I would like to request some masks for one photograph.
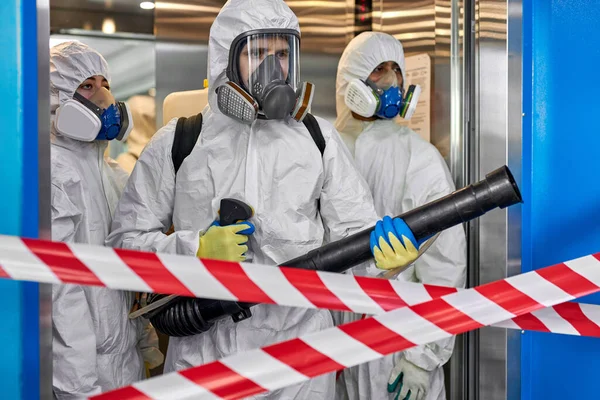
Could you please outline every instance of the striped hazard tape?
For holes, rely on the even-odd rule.
[[[582,258],[447,295],[415,305],[401,308],[373,317],[343,325],[258,349],[233,355],[204,365],[168,374],[94,397],[101,400],[128,399],[238,399],[302,382],[314,377],[380,358],[386,355],[486,326],[518,318],[546,307],[551,307],[600,290],[600,263],[595,255]]]
[[[94,246],[27,239],[9,236],[0,236],[0,277],[46,283],[67,283],[104,286],[115,289],[174,294],[238,301],[270,303],[289,306],[350,311],[362,314],[376,315],[409,305],[415,305],[458,291],[454,288],[329,273],[243,263],[231,263],[176,255],[158,254]],[[547,308],[510,320],[499,322],[498,327],[600,337],[600,306],[571,303],[566,303],[555,307]]]
[[[289,306],[335,309],[377,315],[366,319],[245,353],[237,354],[212,363],[145,381],[99,396],[107,399],[160,398],[240,398],[297,383],[318,375],[335,371],[414,346],[489,325],[511,328],[600,337],[600,310],[598,306],[567,302],[600,289],[600,263],[596,254],[474,288],[465,290],[370,278],[243,263],[230,263],[176,255],[157,254],[84,245],[59,243],[0,235],[0,277],[46,283],[68,283],[103,286],[125,290],[167,293],[238,301],[271,303]]]

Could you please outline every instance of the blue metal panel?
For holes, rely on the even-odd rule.
[[[600,18],[600,2],[593,0],[564,1],[556,0],[535,0],[524,3],[523,102],[525,115],[523,129],[523,194],[526,201],[523,210],[523,272],[595,252],[600,252],[600,156],[600,134],[597,121],[600,99],[598,95],[598,66],[600,62],[600,40],[598,34],[598,22]],[[527,332],[522,340],[522,400],[545,400],[570,398],[593,399],[600,398],[597,387],[597,373],[600,369],[600,339]],[[581,299],[582,302],[600,304],[600,294]]]
[[[21,236],[37,238],[39,217],[38,208],[38,135],[38,77],[37,23],[36,0],[21,0],[21,59],[23,108],[20,115],[23,120],[23,174],[22,197]],[[23,309],[22,332],[23,352],[22,399],[40,399],[40,332],[39,328],[40,314],[40,308],[39,285],[35,283],[22,283],[22,290]]]
[[[0,208],[3,212],[0,221],[0,233],[23,236],[36,237],[38,224],[37,137],[37,73],[36,0],[3,0],[0,4],[0,44],[3,54],[0,61],[0,119],[3,123],[0,150],[0,180],[3,192],[0,198]],[[2,325],[0,332],[1,351],[0,356],[0,384],[3,399],[39,399],[39,329],[38,284],[22,283],[0,280],[0,291],[3,295],[3,303],[0,314]]]

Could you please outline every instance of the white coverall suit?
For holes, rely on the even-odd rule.
[[[149,324],[145,327],[141,320],[129,321],[128,314],[134,298],[132,293],[90,286],[68,285],[53,285],[53,392],[57,399],[79,399],[136,382],[144,378],[144,362],[141,348],[153,352],[158,352],[158,343],[155,333]],[[71,98],[81,83],[91,76],[100,75],[109,80],[108,65],[100,54],[80,42],[66,42],[52,48],[50,54],[51,119],[51,191],[52,237],[54,241],[99,245],[103,245],[110,228],[112,215],[128,175],[113,162],[109,164],[103,156],[108,141],[81,142],[59,135],[54,126],[55,113],[57,108]]]
[[[377,219],[369,189],[355,167],[348,152],[335,129],[323,119],[317,118],[326,143],[323,157],[304,125],[290,118],[283,120],[257,120],[250,125],[244,125],[221,113],[218,108],[215,89],[227,81],[225,72],[228,64],[229,49],[234,38],[247,31],[270,28],[299,30],[297,17],[282,0],[230,0],[224,6],[211,27],[209,43],[209,99],[210,111],[205,118],[200,137],[194,149],[184,161],[174,180],[171,152],[176,120],[172,120],[155,135],[142,154],[125,189],[113,222],[113,230],[107,242],[112,245],[136,249],[195,255],[199,247],[199,238],[217,217],[221,199],[229,197],[240,199],[253,207],[256,213],[251,220],[257,228],[248,241],[254,262],[275,265],[294,258],[322,245],[325,237],[333,242],[375,224]],[[333,323],[329,311],[262,305],[252,307],[252,317],[235,324],[229,317],[218,322],[206,333],[188,337],[170,339],[165,371],[178,370],[205,363],[241,351],[253,349],[331,327]],[[329,400],[334,397],[334,375],[328,374],[297,385],[255,397],[286,400],[299,399]],[[172,220],[176,232],[166,236]]]
[[[354,118],[344,100],[345,91],[350,81],[356,78],[364,81],[379,64],[390,61],[397,62],[405,78],[405,63],[402,45],[392,35],[376,32],[365,32],[354,38],[348,45],[339,62],[336,85],[336,99],[337,117],[335,125],[354,156],[357,167],[369,185],[379,217],[396,216],[453,192],[455,188],[446,164],[436,148],[410,129],[396,124],[394,120],[380,119],[373,121],[362,121]],[[444,400],[445,396],[443,366],[452,354],[454,338],[449,338],[394,354],[381,359],[345,370],[338,382],[338,398],[381,400],[394,398],[386,389],[392,368],[401,358],[430,373],[430,386],[425,400]],[[456,226],[441,233],[430,248],[412,265],[397,277],[402,280],[443,286],[464,287],[466,276],[466,242],[463,226]],[[342,322],[348,322],[361,316],[344,312]],[[376,275],[382,272],[373,268],[367,268],[367,274]],[[405,381],[411,377],[405,373]]]

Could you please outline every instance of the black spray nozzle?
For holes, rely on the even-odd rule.
[[[446,196],[400,215],[409,227],[418,241],[424,239],[453,226],[475,219],[496,208],[504,208],[522,202],[521,194],[509,169],[504,166],[487,174],[485,179],[465,187]]]
[[[230,198],[224,198],[220,201],[219,220],[219,224],[222,226],[232,225],[238,221],[244,221],[250,219],[253,215],[253,211],[251,207],[245,203],[239,200]]]
[[[407,212],[398,216],[404,220],[413,233],[418,242],[451,227],[474,219],[495,208],[503,208],[522,202],[521,195],[512,175],[507,167],[504,166],[486,175],[485,179],[454,192],[444,197]],[[342,272],[372,258],[370,247],[370,234],[375,227],[371,227],[341,240],[323,246],[310,252],[305,255],[281,264],[285,266],[333,272]]]
[[[487,174],[485,181],[487,182],[495,200],[499,208],[505,208],[513,204],[522,203],[522,196],[514,178],[507,166],[503,166]]]

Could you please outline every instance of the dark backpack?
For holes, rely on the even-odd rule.
[[[189,118],[183,117],[179,118],[177,122],[174,139],[172,147],[172,159],[176,175],[183,161],[191,152],[201,132],[203,120],[202,112]],[[315,117],[311,114],[307,114],[303,121],[322,156],[326,147],[326,143],[321,131],[320,127]]]

